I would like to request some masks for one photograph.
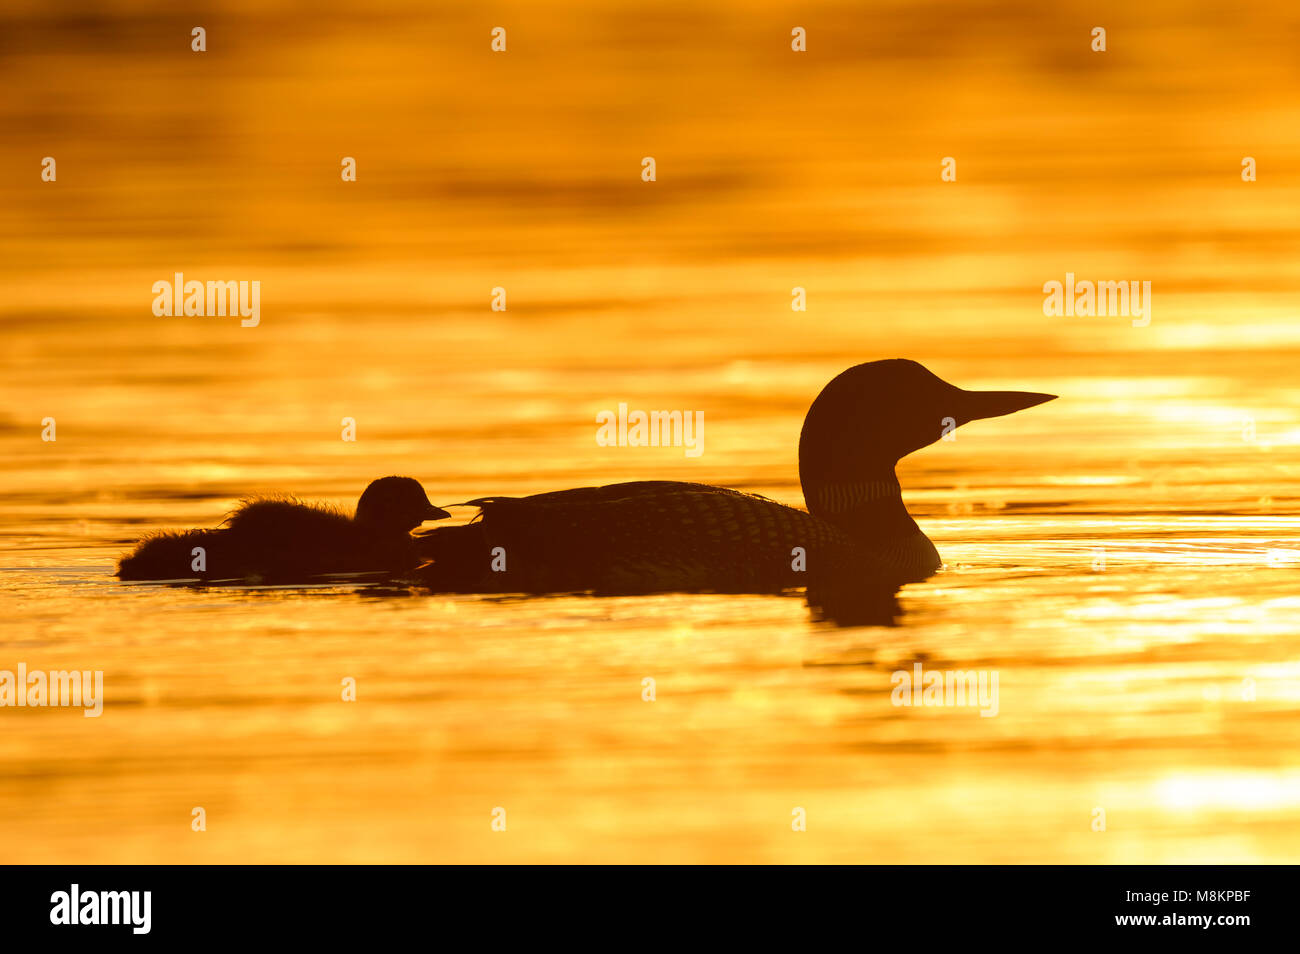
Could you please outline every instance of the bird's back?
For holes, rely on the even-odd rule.
[[[772,592],[808,584],[810,576],[850,564],[855,556],[855,544],[835,527],[804,512],[762,497],[708,485],[665,481],[643,481],[546,493],[522,498],[496,497],[468,501],[480,507],[480,518],[466,526],[435,529],[417,537],[419,553],[435,562],[421,572],[429,584],[444,589],[484,589],[513,592],[710,590],[724,592]]]

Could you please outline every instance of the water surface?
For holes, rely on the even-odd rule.
[[[1300,21],[1291,6],[1082,5],[816,4],[801,10],[810,52],[788,52],[792,12],[778,5],[726,4],[430,11],[412,2],[362,14],[347,5],[227,7],[209,17],[210,52],[188,52],[189,18],[164,7],[70,19],[43,8],[5,14],[3,178],[0,182],[0,668],[104,670],[106,712],[0,709],[0,859],[7,862],[482,861],[1288,862],[1300,856],[1300,566],[1296,73]],[[145,531],[216,524],[244,495],[284,490],[350,507],[369,479],[393,472],[420,478],[437,504],[633,479],[706,480],[801,505],[795,448],[804,411],[822,385],[852,363],[910,356],[961,387],[1052,391],[1062,399],[1005,419],[978,422],[906,460],[899,472],[910,509],[946,560],[943,573],[900,592],[900,626],[841,628],[814,619],[799,597],[476,598],[354,585],[288,588],[133,586],[112,579],[113,561]],[[262,281],[262,322],[153,317],[150,286],[173,275]],[[618,405],[705,412],[704,453],[597,446],[595,414]],[[1041,285],[1065,276],[1153,281],[1153,319],[1044,317]],[[999,711],[892,706],[890,676],[915,664],[999,673]],[[1112,24],[1105,59],[1085,45],[1093,21]],[[486,39],[499,20],[510,28],[510,52],[493,58]],[[57,183],[38,180],[42,155],[59,157]],[[1241,156],[1258,157],[1260,181],[1240,182]],[[958,182],[939,182],[940,157],[958,157]],[[343,155],[358,158],[358,182],[339,181]],[[658,158],[658,182],[639,181],[644,155]],[[790,311],[792,287],[807,288],[808,312]],[[508,289],[508,311],[487,308],[495,286]],[[357,442],[340,441],[342,418],[357,420]],[[42,418],[57,419],[57,442],[41,441]],[[357,702],[339,700],[343,679],[356,679]]]

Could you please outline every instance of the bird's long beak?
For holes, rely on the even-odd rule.
[[[1002,416],[1056,399],[1057,395],[1034,392],[1006,391],[962,391],[961,407],[966,420],[975,420]]]
[[[435,506],[430,503],[423,517],[424,520],[438,520],[452,516],[449,512]]]

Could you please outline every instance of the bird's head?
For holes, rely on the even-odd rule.
[[[450,516],[448,512],[431,504],[421,484],[412,478],[396,476],[388,476],[371,482],[358,501],[355,518],[357,522],[381,530],[397,532],[408,532],[427,520],[441,519]]]
[[[892,470],[899,459],[936,441],[955,428],[973,420],[1001,416],[1055,399],[1054,394],[1014,391],[968,391],[949,384],[913,360],[891,358],[857,365],[836,376],[818,395],[807,414],[800,438],[800,473],[805,489],[812,483],[851,482]]]

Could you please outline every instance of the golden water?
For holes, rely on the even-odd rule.
[[[446,9],[410,4],[230,5],[208,17],[209,52],[189,52],[190,15],[163,4],[69,15],[33,5],[3,16],[0,204],[0,669],[103,669],[107,706],[98,720],[64,709],[0,709],[0,862],[474,861],[1295,861],[1300,850],[1300,448],[1297,67],[1300,15],[1291,5],[967,4],[559,4]],[[799,598],[670,595],[621,599],[481,599],[353,588],[199,588],[118,584],[113,561],[149,529],[215,525],[242,495],[284,490],[349,506],[369,479],[393,472],[418,477],[436,503],[641,478],[707,480],[800,504],[795,452],[802,415],[822,384],[852,363],[910,356],[961,387],[1051,391],[1062,399],[1005,419],[978,422],[906,460],[900,472],[908,504],[947,562],[943,574],[901,592],[901,626],[840,628],[813,621]],[[704,453],[596,446],[595,413],[618,405],[705,412]],[[224,318],[154,318],[151,287],[179,270],[196,279],[262,281],[261,325]],[[1041,285],[1065,276],[1152,281],[1153,319],[1044,317]],[[1000,713],[890,705],[891,672],[928,667],[999,672]],[[510,52],[490,53],[489,29],[506,25]],[[1089,29],[1109,27],[1109,52],[1088,50]],[[809,52],[789,52],[791,26],[808,28]],[[957,158],[958,182],[939,182],[941,157]],[[341,157],[357,157],[358,182],[340,182]],[[1244,155],[1259,160],[1259,182],[1240,181]],[[492,287],[508,289],[507,312],[487,309]],[[792,287],[808,289],[808,312],[790,311]],[[58,159],[57,182],[39,180],[44,155]],[[657,157],[658,182],[639,180],[645,155]],[[356,418],[358,441],[340,441],[341,418]],[[57,419],[57,442],[41,441],[42,418]],[[357,680],[357,702],[339,701],[345,677]],[[791,832],[793,808],[807,810],[807,832]]]

